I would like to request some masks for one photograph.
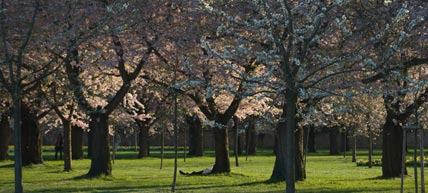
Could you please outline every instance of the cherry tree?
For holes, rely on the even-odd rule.
[[[419,107],[426,102],[426,96],[428,92],[424,85],[425,77],[412,75],[417,73],[417,66],[427,64],[426,51],[427,42],[426,33],[427,24],[426,19],[426,2],[416,1],[410,2],[396,2],[372,4],[361,7],[354,13],[359,16],[355,18],[355,23],[361,24],[361,17],[369,16],[377,21],[376,25],[370,26],[365,26],[366,33],[378,34],[368,40],[373,42],[365,54],[365,62],[373,72],[364,76],[363,82],[383,95],[384,104],[386,112],[385,123],[382,128],[382,132],[383,142],[382,147],[383,151],[382,156],[382,176],[387,178],[401,176],[401,170],[402,142],[403,130],[402,126],[406,124],[406,120],[413,114],[418,111]],[[413,97],[412,103],[406,99]]]
[[[298,97],[304,97],[309,89],[325,92],[329,91],[329,87],[319,87],[322,83],[345,74],[360,71],[358,59],[354,58],[354,50],[344,42],[350,42],[349,37],[352,32],[347,28],[346,15],[342,10],[345,2],[341,1],[325,2],[307,2],[261,1],[241,2],[227,6],[235,11],[220,8],[219,4],[203,1],[207,10],[224,18],[223,25],[219,25],[218,32],[235,40],[236,44],[224,43],[224,49],[219,51],[223,57],[232,58],[244,55],[255,57],[257,62],[263,64],[268,68],[267,72],[272,72],[275,77],[270,83],[285,100],[283,104],[284,121],[279,125],[278,134],[279,159],[284,160],[285,165],[279,164],[274,165],[283,168],[276,171],[285,171],[286,188],[287,192],[294,192],[295,132]]]
[[[89,118],[90,136],[96,136],[90,144],[90,150],[95,149],[92,159],[91,168],[88,175],[92,177],[102,174],[111,175],[111,170],[108,139],[108,117],[121,102],[131,86],[131,82],[136,78],[149,57],[151,50],[151,44],[156,38],[147,26],[153,26],[147,23],[154,22],[151,18],[155,18],[156,14],[141,15],[139,11],[129,4],[134,2],[119,1],[111,2],[98,1],[94,2],[80,2],[75,3],[65,2],[66,6],[61,13],[53,11],[58,14],[53,23],[52,29],[63,29],[58,36],[47,35],[49,39],[47,48],[49,52],[60,59],[58,63],[64,63],[67,78],[71,86],[77,105]],[[62,3],[50,2],[53,8],[61,7]],[[137,24],[139,22],[146,22]]]
[[[32,90],[35,83],[44,78],[48,75],[54,72],[53,65],[56,57],[49,55],[39,54],[45,50],[42,44],[38,43],[45,40],[39,36],[51,24],[40,18],[41,13],[48,17],[51,16],[42,10],[42,5],[46,2],[34,1],[0,1],[0,27],[1,45],[2,51],[0,55],[0,81],[3,88],[8,92],[12,99],[13,113],[13,120],[15,152],[14,155],[15,165],[15,192],[23,192],[22,181],[22,157],[21,148],[22,144],[21,135],[21,115],[22,109],[21,105],[23,97],[28,90]]]

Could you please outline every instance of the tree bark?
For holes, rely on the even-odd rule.
[[[330,151],[330,155],[339,155],[339,142],[338,144],[339,131],[337,127],[334,127],[329,129],[329,143],[330,141],[329,147]]]
[[[286,121],[280,121],[278,124],[276,131],[274,148],[275,160],[273,171],[269,181],[272,182],[276,182],[285,181],[286,176],[285,169],[285,155],[283,155],[284,152],[280,150],[283,146],[284,143],[283,140],[281,145],[279,140],[280,136],[284,136],[286,131],[280,128],[286,127],[285,122]],[[281,119],[285,119],[285,108],[282,114]]]
[[[108,115],[99,112],[95,112],[90,114],[91,120],[89,126],[91,130],[92,134],[92,143],[91,166],[89,171],[87,175],[90,177],[94,177],[102,175],[110,176],[112,174],[112,170],[110,157],[109,142]]]
[[[354,134],[354,136],[352,136],[353,141],[352,152],[352,162],[356,162],[356,158],[357,144],[357,138]]]
[[[188,116],[186,120],[189,126],[189,131],[188,129],[189,135],[189,151],[188,155],[197,156],[203,156],[204,152],[203,135],[203,131],[200,119],[197,115],[192,115],[194,116]]]
[[[402,158],[403,138],[403,128],[400,126],[411,113],[405,114],[400,114],[401,99],[405,96],[397,96],[399,100],[394,101],[394,97],[390,95],[384,95],[384,103],[386,111],[386,118],[385,123],[382,129],[383,142],[382,143],[382,177],[386,178],[401,177],[401,162]],[[407,170],[408,169],[404,168],[404,174],[407,174]]]
[[[229,150],[228,135],[228,131],[227,127],[222,128],[214,127],[213,129],[214,133],[215,153],[215,164],[212,170],[212,173],[229,173],[230,171]]]
[[[21,134],[22,142],[21,148],[22,150],[22,163],[24,166],[32,164],[41,164],[43,163],[41,147],[40,133],[39,131],[37,119],[36,117],[25,104],[22,104],[21,113],[22,111],[22,136]]]
[[[238,133],[237,140],[237,151],[238,155],[242,155],[243,153],[243,149],[242,144],[243,138],[242,140],[243,136]]]
[[[83,133],[84,133],[83,129],[77,126],[72,126],[72,130],[71,135],[72,135],[71,139],[72,153],[72,159],[74,160],[83,159]]]
[[[139,141],[138,139],[139,145],[139,149],[138,158],[148,157],[149,155],[149,150],[150,146],[149,139],[149,128],[148,124],[144,121],[136,120],[138,122],[137,126],[138,125],[140,130],[139,135]]]
[[[247,151],[248,151],[247,154],[250,155],[255,155],[256,153],[256,141],[257,137],[256,133],[255,122],[254,117],[250,117],[249,120],[248,128],[246,134],[246,147],[248,148]]]
[[[305,131],[308,132],[309,132],[308,135],[307,140],[308,140],[306,144],[305,142],[305,146],[307,143],[308,148],[307,146],[308,152],[312,152],[312,153],[316,152],[315,143],[315,129],[313,125],[309,125],[308,127],[305,127]]]
[[[238,147],[240,144],[239,145],[239,140],[238,121],[239,121],[237,117],[235,116],[233,117],[234,123],[234,124],[232,128],[234,135],[234,149],[235,165],[237,167],[239,167],[239,158]]]
[[[285,171],[286,175],[286,193],[295,193],[295,153],[296,149],[295,144],[295,131],[296,127],[297,99],[298,95],[295,88],[295,82],[289,79],[287,82],[287,89],[285,98],[287,103],[284,103],[286,112],[286,128],[279,128],[281,129],[285,129],[285,136],[280,136],[279,141],[280,146],[285,139],[285,148],[280,148],[280,150],[285,150],[284,157],[286,169]],[[286,78],[290,79],[290,77]]]
[[[15,192],[18,193],[22,193],[23,191],[22,172],[22,154],[23,154],[22,150],[23,138],[22,140],[23,126],[23,121],[22,116],[23,118],[22,109],[22,92],[19,85],[15,85],[13,89],[13,93],[12,97],[13,101],[13,115],[14,123],[13,121],[14,135],[14,161],[15,183]]]
[[[348,138],[348,130],[345,130],[340,132],[340,151],[343,152],[349,151],[349,140],[347,140]]]
[[[373,136],[370,126],[368,129],[369,134],[368,141],[369,145],[368,154],[368,167],[371,168],[372,168],[372,164],[373,160],[372,162],[373,148]]]
[[[295,156],[295,180],[298,181],[303,181],[305,178],[306,180],[306,173],[304,161],[304,129],[300,127],[298,127],[296,132],[295,139],[296,151]]]
[[[0,117],[0,161],[3,161],[8,159],[8,150],[10,134],[11,129],[9,123],[9,115],[8,117],[7,113],[3,113]]]
[[[403,132],[402,127],[397,124],[394,124],[394,121],[395,116],[387,111],[386,121],[384,125],[382,134],[383,138],[382,149],[383,150],[382,155],[382,176],[386,178],[401,177],[401,162],[402,156],[403,136]],[[405,174],[407,174],[407,169],[405,169]]]
[[[67,120],[62,120],[64,128],[64,171],[70,171],[72,170],[71,159],[71,153],[72,155],[71,148],[71,139],[72,135],[71,130],[71,122]]]
[[[269,180],[271,182],[281,182],[285,181],[286,176],[285,171],[285,162],[284,157],[286,156],[281,155],[282,152],[278,150],[279,148],[278,140],[275,140],[274,152],[275,156],[274,168],[273,169],[272,174]],[[278,138],[278,136],[275,137]],[[279,132],[279,130],[277,131]],[[277,134],[279,135],[279,133]]]

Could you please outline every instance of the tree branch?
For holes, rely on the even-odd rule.
[[[400,70],[405,70],[410,68],[416,66],[428,63],[428,58],[414,58],[409,61],[405,62],[404,64],[400,66],[396,66],[388,69],[386,69],[382,72],[380,72],[373,76],[362,80],[362,83],[366,84],[377,81],[377,80],[384,79],[391,71]]]

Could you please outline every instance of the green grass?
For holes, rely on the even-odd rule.
[[[89,159],[73,160],[73,172],[63,172],[63,161],[53,160],[53,151],[44,151],[45,164],[23,167],[23,183],[25,192],[44,192],[48,193],[65,192],[170,192],[173,173],[173,166],[172,151],[169,150],[165,160],[163,169],[160,169],[160,159],[156,149],[152,149],[152,157],[141,159],[136,159],[136,152],[128,149],[123,149],[119,152],[113,165],[113,177],[101,177],[93,179],[82,179],[81,176],[87,173],[90,163]],[[400,184],[400,179],[379,179],[381,172],[381,167],[374,167],[370,169],[366,167],[357,167],[355,163],[352,163],[349,155],[345,158],[341,156],[328,156],[326,151],[308,155],[307,172],[307,180],[296,183],[297,192],[324,192],[328,193],[351,192],[399,192]],[[181,192],[283,192],[286,183],[267,183],[272,171],[274,157],[271,150],[261,150],[257,156],[249,156],[247,162],[244,155],[240,157],[240,167],[235,167],[234,157],[231,157],[231,173],[227,175],[189,176],[178,175],[176,191]],[[201,158],[195,157],[188,157],[184,163],[183,158],[178,159],[179,170],[194,171],[212,167],[214,160],[212,151],[208,151],[206,156]],[[0,192],[9,193],[14,191],[14,178],[13,161],[0,162]],[[410,176],[405,178],[405,192],[414,192],[413,185],[413,178]],[[364,151],[359,159],[367,159]],[[376,152],[375,159],[379,159],[380,152]],[[409,166],[408,170],[412,175],[413,171]]]

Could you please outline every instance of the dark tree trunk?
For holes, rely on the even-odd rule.
[[[15,178],[14,176],[15,184],[15,192],[18,193],[22,193],[23,191],[22,168],[23,164],[22,163],[22,153],[23,155],[22,148],[23,141],[22,136],[22,130],[23,124],[22,117],[23,119],[22,106],[23,106],[22,101],[22,92],[19,86],[19,84],[12,89],[14,90],[12,94],[13,104],[13,118],[14,120],[13,124],[14,131],[14,168]]]
[[[334,128],[329,128],[329,142],[330,155],[339,155],[339,141],[338,143],[339,135],[339,129],[336,127],[332,127]]]
[[[84,133],[83,129],[77,126],[72,126],[72,135],[71,139],[72,153],[72,159],[75,160],[79,159],[83,159],[83,133]]]
[[[369,126],[368,131],[369,135],[368,140],[369,147],[368,152],[368,167],[371,168],[372,166],[373,160],[372,162],[373,148],[373,134],[370,127]]]
[[[273,170],[269,181],[272,182],[276,182],[285,181],[286,177],[285,168],[285,155],[283,155],[284,152],[280,149],[285,147],[284,146],[285,142],[279,140],[279,136],[284,136],[285,134],[284,135],[285,130],[281,129],[281,128],[285,127],[285,121],[282,121],[278,123],[278,125],[276,131],[274,147],[275,161]],[[282,115],[282,118],[285,118],[285,110]]]
[[[237,145],[238,145],[237,147],[238,155],[242,155],[243,153],[243,149],[242,144],[243,138],[242,140],[243,136],[244,135],[240,135],[238,132]]]
[[[394,97],[390,95],[386,95],[384,98],[384,103],[386,111],[386,118],[385,123],[382,129],[383,142],[382,143],[382,176],[385,178],[401,177],[402,150],[403,146],[403,129],[400,125],[410,114],[406,116],[402,116],[399,112],[400,112],[401,100],[397,100],[394,103]],[[407,170],[405,167],[404,174],[407,174]],[[404,96],[396,96],[402,98]]]
[[[305,178],[306,180],[306,173],[304,161],[304,129],[300,127],[297,127],[297,129],[295,137],[296,152],[295,155],[295,180],[298,181],[303,181]]]
[[[259,133],[257,136],[257,146],[260,147],[264,147],[264,143],[265,133]]]
[[[102,175],[110,176],[112,173],[112,168],[111,166],[109,144],[108,116],[102,113],[97,112],[90,114],[91,120],[89,126],[91,130],[92,134],[92,143],[91,166],[89,171],[87,175],[90,177],[94,177]]]
[[[8,150],[10,134],[11,129],[9,123],[9,116],[5,113],[1,115],[0,120],[0,161],[3,161],[8,159]]]
[[[383,138],[382,149],[383,150],[382,155],[382,176],[386,178],[399,177],[401,176],[401,159],[402,161],[403,130],[401,126],[394,124],[393,120],[399,120],[395,116],[387,111],[386,121],[384,127],[383,125],[383,130],[382,134]],[[407,169],[405,169],[405,174],[407,174]]]
[[[212,173],[229,173],[230,171],[229,150],[228,135],[228,131],[227,127],[221,128],[217,127],[213,128],[214,133],[215,153],[215,164],[212,170]]]
[[[22,103],[22,136],[21,134],[22,142],[21,148],[22,150],[22,165],[38,164],[42,164],[43,163],[41,147],[40,133],[38,127],[37,119],[35,115],[31,113],[29,108]]]
[[[140,130],[139,135],[139,141],[138,139],[139,145],[139,149],[138,158],[148,157],[149,155],[149,147],[150,149],[149,142],[149,127],[147,122],[145,121],[136,120],[138,124]]]
[[[232,128],[234,135],[234,149],[235,165],[237,167],[239,167],[239,159],[238,146],[240,145],[239,142],[239,134],[238,127],[239,129],[238,124],[239,120],[238,119],[235,115],[233,118],[234,122],[234,124]]]
[[[199,118],[196,114],[192,116],[188,116],[186,120],[189,126],[189,131],[188,129],[189,135],[189,151],[188,155],[199,156],[203,156],[204,152],[203,137],[203,131],[201,123]]]
[[[64,129],[64,171],[70,171],[72,170],[71,163],[71,125],[70,121],[64,120],[62,120]]]
[[[346,130],[341,132],[340,133],[340,151],[343,152],[349,151],[350,147],[349,149],[349,140],[347,139],[348,137],[348,130]]]
[[[308,125],[310,126],[305,127],[305,134],[304,138],[305,144],[304,144],[306,149],[306,145],[308,146],[307,149],[307,151],[312,153],[316,152],[315,143],[315,129],[313,125]],[[307,133],[308,132],[310,133]]]
[[[249,120],[248,128],[246,134],[246,144],[247,150],[248,155],[255,155],[256,153],[256,142],[257,136],[256,132],[255,123],[254,117],[250,117]]]
[[[286,112],[286,128],[279,128],[281,129],[285,129],[285,136],[280,136],[279,140],[279,144],[286,148],[280,148],[280,152],[281,151],[285,150],[285,163],[286,171],[285,169],[286,175],[286,193],[295,193],[295,154],[296,150],[295,143],[295,133],[297,122],[296,123],[297,103],[297,99],[298,95],[296,91],[295,84],[294,80],[287,80],[287,87],[285,99],[286,99],[286,103],[284,104]],[[287,79],[291,79],[288,76]],[[283,143],[285,140],[285,144]]]
[[[357,138],[354,134],[354,136],[352,136],[353,141],[352,148],[352,162],[356,162],[356,158],[357,146]]]

